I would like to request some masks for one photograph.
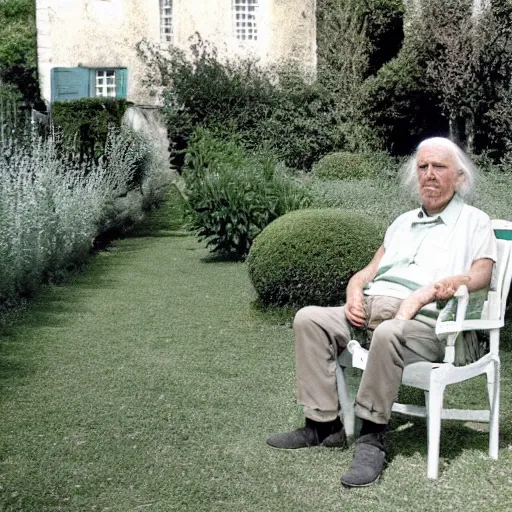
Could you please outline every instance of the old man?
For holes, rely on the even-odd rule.
[[[400,215],[387,230],[383,243],[367,266],[352,277],[348,283],[346,304],[342,307],[305,307],[298,312],[293,323],[296,342],[296,378],[298,398],[304,409],[305,426],[296,430],[270,436],[267,441],[273,448],[292,449],[312,446],[347,447],[346,438],[340,418],[335,372],[336,357],[345,349],[354,328],[365,329],[371,340],[367,363],[356,398],[356,414],[362,421],[351,466],[341,479],[342,486],[352,487],[369,485],[377,480],[385,463],[384,435],[390,418],[392,405],[397,398],[404,366],[419,361],[441,362],[444,356],[444,342],[434,334],[439,301],[451,298],[460,284],[466,284],[470,292],[489,287],[497,249],[489,217],[483,212],[466,204],[463,199],[473,192],[475,169],[471,161],[459,147],[448,139],[436,137],[422,141],[408,163],[405,184],[417,190],[422,207]]]

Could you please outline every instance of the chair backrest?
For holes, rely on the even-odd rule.
[[[495,283],[496,290],[499,300],[500,314],[499,318],[503,319],[505,314],[506,304],[512,278],[512,222],[495,219],[492,224],[497,239],[498,251],[498,260],[496,268]]]

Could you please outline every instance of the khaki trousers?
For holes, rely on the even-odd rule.
[[[368,325],[366,332],[370,348],[367,362],[358,391],[355,404],[357,416],[379,424],[388,424],[392,406],[397,398],[404,366],[411,363],[421,361],[441,362],[444,356],[444,343],[437,338],[434,329],[416,320],[401,320],[393,319],[402,300],[387,297],[365,296]],[[330,421],[336,418],[339,408],[335,371],[337,357],[352,338],[353,330],[345,316],[343,307],[326,307],[308,306],[298,311],[293,322],[296,344],[296,371],[298,402],[304,406],[305,416],[316,421]]]

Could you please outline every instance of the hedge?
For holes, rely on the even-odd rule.
[[[52,103],[51,115],[53,123],[61,129],[66,145],[70,148],[79,152],[81,161],[97,158],[104,153],[108,131],[110,126],[120,127],[123,115],[130,104],[124,99],[113,99],[94,97],[62,102],[56,102]]]
[[[272,306],[339,305],[344,299],[346,286],[351,276],[369,262],[381,243],[384,231],[383,227],[362,214],[335,209],[309,209],[291,212],[275,220],[255,239],[247,259],[249,274],[262,306]]]
[[[316,178],[331,180],[357,179],[372,178],[382,176],[391,176],[396,175],[399,166],[397,159],[383,152],[374,152],[370,153],[341,151],[327,154],[313,166],[312,173]]]

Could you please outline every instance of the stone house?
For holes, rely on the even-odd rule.
[[[144,39],[165,49],[172,45],[187,51],[195,34],[216,47],[221,58],[249,57],[256,60],[263,66],[274,64],[286,59],[296,59],[308,73],[316,70],[316,0],[36,0],[38,65],[42,95],[46,103],[95,96],[124,98],[139,105],[156,106],[160,101],[159,96],[149,92],[142,82],[148,70],[137,54],[136,44]]]

